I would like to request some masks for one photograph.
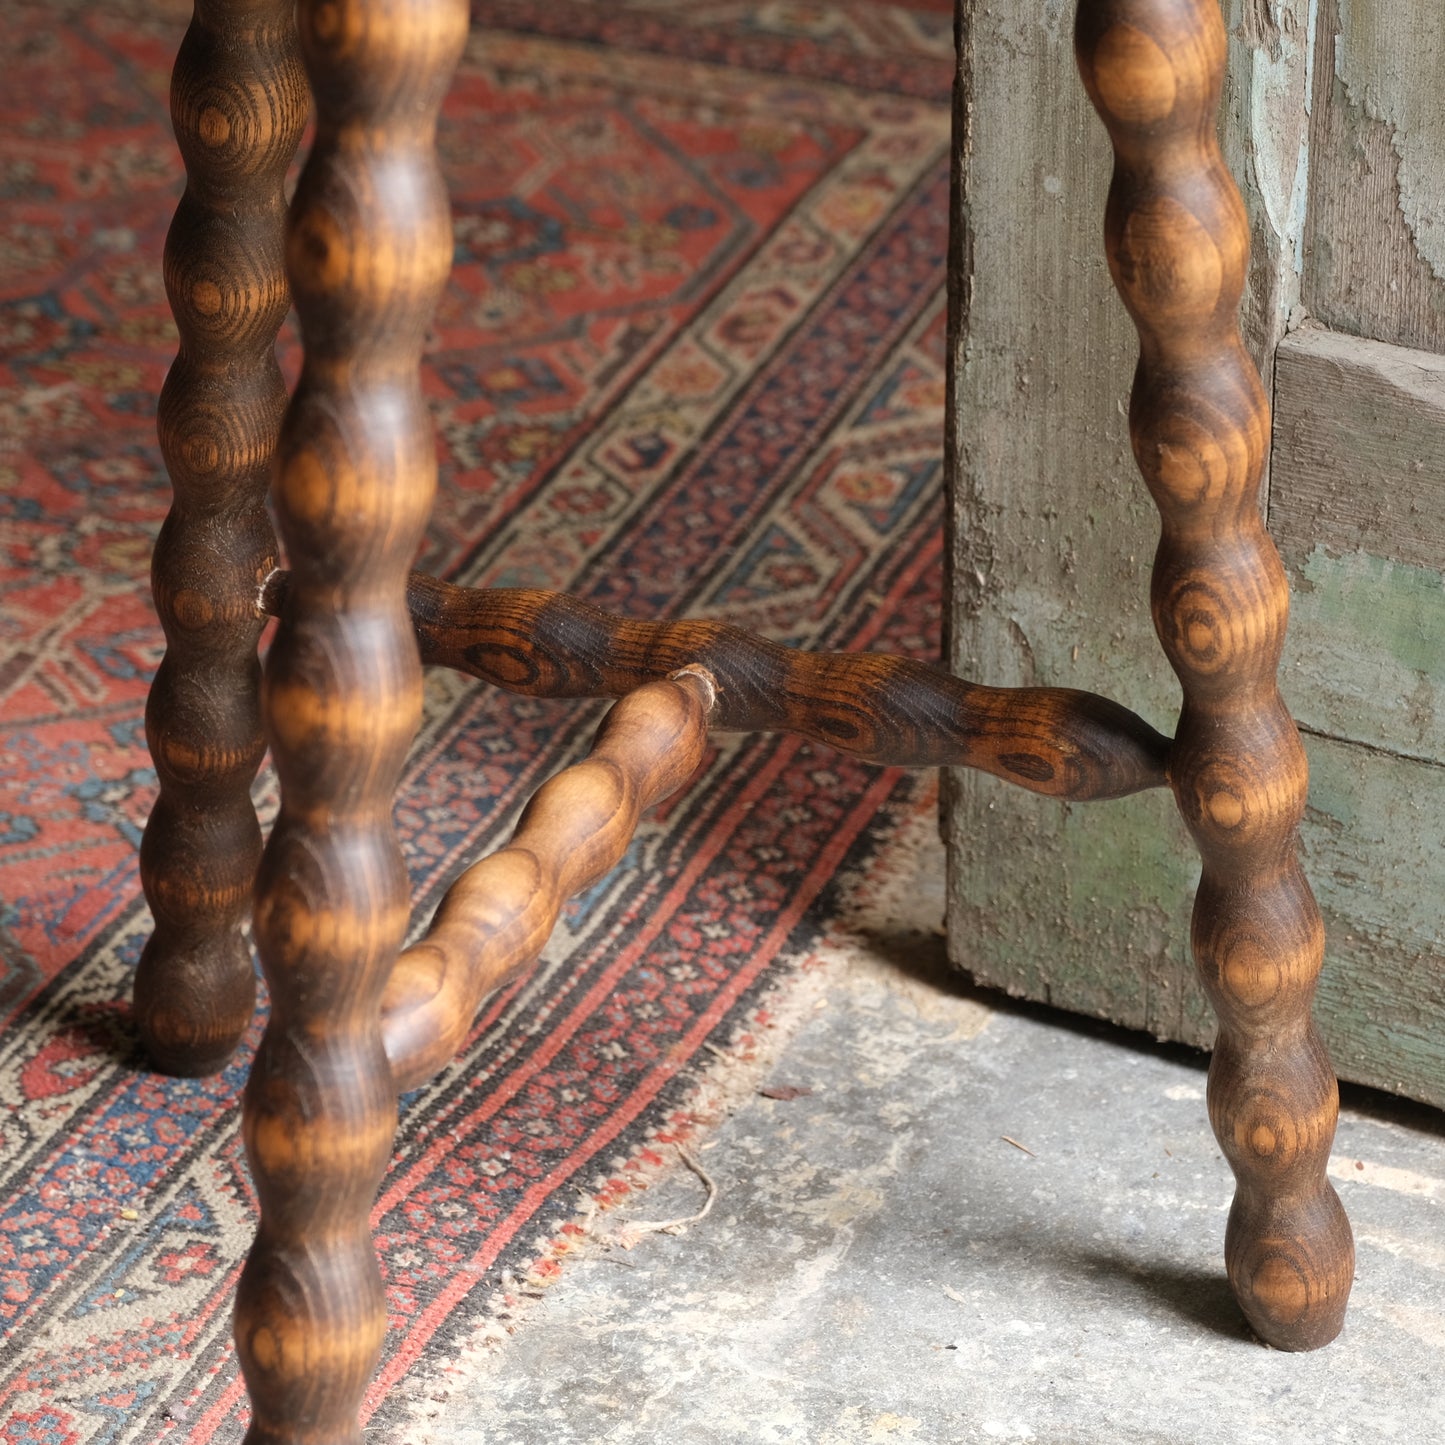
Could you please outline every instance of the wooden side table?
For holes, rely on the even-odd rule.
[[[1305,755],[1274,683],[1289,602],[1285,577],[1257,512],[1269,407],[1235,326],[1249,246],[1244,214],[1214,138],[1225,38],[1216,0],[1080,0],[1075,38],[1082,76],[1115,148],[1105,242],[1116,283],[1141,335],[1130,423],[1136,457],[1162,518],[1151,599],[1160,641],[1184,688],[1184,707],[1172,742],[1115,702],[1072,690],[983,688],[900,658],[796,653],[713,622],[629,623],[556,593],[464,590],[409,573],[436,483],[432,437],[418,377],[423,338],[451,262],[451,216],[433,150],[436,116],[468,27],[467,0],[199,0],[173,76],[173,118],[189,176],[164,261],[182,346],[161,398],[159,431],[176,498],[154,553],[154,592],[168,644],[146,714],[161,790],[142,845],[142,880],[157,923],[136,977],[136,1014],[156,1065],[183,1074],[221,1067],[252,1017],[255,984],[241,926],[254,887],[254,931],[274,1008],[245,1094],[244,1129],[262,1217],[236,1302],[236,1340],[254,1408],[251,1442],[359,1442],[356,1412],[380,1351],[386,1317],[367,1215],[392,1146],[397,1097],[447,1064],[482,999],[534,960],[564,901],[620,858],[641,809],[682,784],[698,763],[707,729],[789,728],[880,763],[977,767],[1043,795],[1084,802],[1169,784],[1204,859],[1192,943],[1221,1024],[1208,1089],[1211,1120],[1238,1182],[1226,1240],[1226,1266],[1244,1312],[1263,1339],[1286,1350],[1320,1347],[1339,1331],[1354,1268],[1350,1228],[1324,1172],[1337,1114],[1337,1086],[1309,1013],[1324,932],[1295,850],[1307,785]],[[420,715],[422,662],[454,666],[503,687],[544,696],[618,697],[589,758],[540,790],[509,846],[460,876],[422,942],[399,954],[409,903],[391,818],[394,789]],[[268,743],[281,781],[281,810],[265,851],[247,790]],[[301,317],[305,365],[289,405],[273,349],[290,299]],[[308,81],[318,130],[288,218],[281,185],[307,112]],[[261,677],[257,640],[271,614],[281,619]],[[282,572],[265,502],[267,480],[290,570]]]

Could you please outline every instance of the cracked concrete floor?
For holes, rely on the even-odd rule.
[[[1329,1349],[1306,1357],[1268,1351],[1247,1334],[1224,1284],[1220,1259],[1230,1177],[1205,1120],[1203,1058],[972,989],[949,975],[935,931],[886,928],[845,938],[806,985],[817,995],[764,1081],[812,1091],[790,1099],[749,1094],[695,1155],[718,1189],[709,1217],[678,1235],[652,1234],[628,1251],[599,1237],[525,1313],[504,1344],[476,1348],[461,1374],[436,1379],[402,1440],[497,1445],[729,1445],[733,1442],[1047,1442],[1053,1445],[1364,1445],[1445,1441],[1445,1121],[1435,1112],[1348,1090],[1331,1170],[1358,1235],[1358,1272],[1346,1334]],[[629,1207],[653,1220],[691,1215],[705,1196],[700,1178],[679,1167]],[[928,880],[908,895],[913,911],[931,906]]]

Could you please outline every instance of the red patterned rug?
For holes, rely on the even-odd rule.
[[[460,582],[566,588],[626,614],[722,615],[784,640],[935,655],[939,606],[949,18],[926,9],[768,0],[486,0],[447,112],[443,143],[457,214],[457,265],[429,358],[428,389],[438,428],[442,490],[421,565]],[[12,78],[0,97],[0,798],[0,1178],[0,1442],[9,1445],[238,1441],[246,1412],[228,1336],[230,1295],[254,1216],[237,1126],[239,1092],[255,1038],[222,1077],[182,1082],[146,1073],[128,1018],[128,979],[147,931],[133,857],[155,786],[142,736],[141,704],[162,643],[145,584],[148,553],[169,499],[153,436],[154,401],[175,342],[160,283],[160,243],[181,182],[166,115],[166,75],[186,17],[171,4],[0,3]],[[579,1192],[609,1198],[658,1130],[686,1126],[685,1102],[707,1046],[726,1047],[819,932],[835,877],[859,869],[926,799],[930,781],[870,768],[788,738],[718,738],[697,783],[646,822],[621,869],[571,906],[536,975],[489,1004],[458,1064],[404,1102],[396,1159],[374,1213],[393,1326],[369,1411],[380,1428],[420,1359],[443,1360],[578,1209]],[[397,814],[422,920],[463,862],[499,844],[534,787],[586,746],[597,708],[513,698],[435,673]]]

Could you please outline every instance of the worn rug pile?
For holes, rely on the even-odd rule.
[[[426,385],[437,429],[441,492],[419,565],[464,584],[562,588],[626,615],[722,616],[792,643],[937,654],[950,19],[892,5],[758,0],[485,0],[446,112],[442,144],[456,212],[456,269],[430,344]],[[0,92],[0,1077],[0,1439],[6,1445],[239,1441],[247,1411],[229,1338],[230,1295],[255,1219],[238,1127],[239,1095],[261,1020],[231,1069],[204,1081],[148,1073],[128,1019],[128,979],[148,930],[134,854],[155,788],[140,716],[163,641],[147,596],[148,555],[169,499],[154,437],[155,398],[176,343],[159,277],[162,239],[182,181],[165,107],[169,66],[188,16],[173,3],[0,3],[11,80]],[[403,1102],[396,1156],[373,1215],[392,1322],[367,1418],[382,1431],[423,1367],[460,1350],[479,1319],[507,1311],[511,1278],[546,1269],[581,1200],[614,1200],[637,1162],[686,1125],[688,1090],[705,1060],[736,1045],[818,935],[831,895],[928,803],[930,781],[868,767],[792,738],[717,738],[694,784],[646,821],[621,869],[570,907],[536,974],[488,1004],[457,1064]],[[420,922],[464,863],[501,844],[529,793],[587,746],[597,707],[517,699],[436,673],[397,809]],[[265,771],[255,791],[264,819],[276,803]]]

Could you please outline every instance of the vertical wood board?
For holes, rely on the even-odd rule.
[[[1445,6],[1438,0],[1319,0],[1314,32],[1308,216],[1303,301],[1311,314],[1335,330],[1418,348],[1445,352],[1445,46]]]

